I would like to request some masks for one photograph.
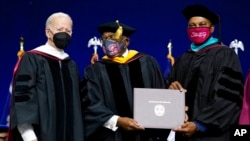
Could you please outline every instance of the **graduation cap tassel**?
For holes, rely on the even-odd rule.
[[[123,33],[123,29],[121,25],[120,27],[119,21],[117,19],[116,22],[118,26],[118,28],[114,34],[113,33],[112,39],[117,40],[115,41],[120,41]]]

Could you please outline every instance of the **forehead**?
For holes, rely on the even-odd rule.
[[[104,32],[103,31],[102,36],[105,36],[106,37],[111,35],[115,33],[111,32]]]
[[[53,27],[58,28],[64,28],[71,29],[72,27],[72,23],[71,19],[65,16],[59,16],[54,18],[53,17],[51,24]]]
[[[112,38],[112,35],[115,33],[111,32],[104,32],[103,31],[102,36],[103,39]],[[122,35],[123,40],[125,38],[129,38],[126,36]]]
[[[188,23],[190,24],[193,23],[202,23],[200,22],[206,23],[210,23],[211,25],[211,23],[207,18],[199,16],[195,16],[190,18]]]

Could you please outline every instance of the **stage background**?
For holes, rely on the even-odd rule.
[[[158,60],[163,72],[167,64],[166,56],[168,52],[167,45],[171,38],[173,46],[173,55],[176,59],[182,53],[189,48],[190,43],[186,34],[186,29],[187,23],[180,11],[188,4],[197,3],[205,4],[220,15],[222,20],[221,29],[223,43],[229,45],[231,41],[236,39],[244,43],[244,51],[238,49],[238,55],[240,59],[245,77],[247,71],[250,67],[249,60],[250,51],[248,47],[250,43],[249,39],[250,35],[250,14],[249,9],[250,1],[246,0],[234,0],[230,1],[226,0],[140,0],[126,0],[122,1],[116,0],[1,0],[0,5],[0,39],[1,53],[0,58],[1,62],[0,73],[0,124],[5,125],[9,106],[9,88],[12,77],[14,66],[17,60],[17,53],[20,47],[19,40],[22,35],[24,38],[24,48],[26,51],[46,43],[45,30],[45,22],[47,18],[51,13],[60,11],[65,12],[71,15],[74,22],[73,35],[70,45],[66,50],[79,65],[79,70],[82,77],[84,67],[90,63],[90,59],[93,52],[93,47],[89,48],[87,46],[89,39],[95,36],[100,37],[96,29],[98,25],[104,22],[118,20],[131,26],[136,28],[137,32],[131,36],[131,44],[128,48],[144,52],[154,56]],[[99,55],[102,56],[102,51],[100,47],[98,50]]]

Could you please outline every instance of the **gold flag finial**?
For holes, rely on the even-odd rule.
[[[113,34],[112,39],[117,40],[115,41],[120,41],[123,33],[123,27],[119,24],[119,20],[116,20],[116,22],[118,26],[118,27],[115,33]]]
[[[24,39],[21,35],[20,40],[20,48],[17,54],[19,60],[22,56],[23,56],[25,52],[24,49]]]
[[[170,38],[168,45],[167,44],[168,52],[167,59],[169,59],[171,63],[172,67],[175,61],[174,57],[172,55],[172,47],[173,49],[172,43]]]

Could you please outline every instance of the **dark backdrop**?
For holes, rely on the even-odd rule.
[[[0,76],[0,124],[6,124],[6,116],[4,112],[8,111],[9,86],[12,78],[13,68],[17,60],[17,53],[20,47],[19,42],[20,37],[24,36],[24,48],[26,51],[36,47],[46,42],[45,31],[45,22],[48,16],[54,12],[62,11],[71,15],[74,22],[73,35],[70,45],[66,50],[79,65],[79,70],[82,77],[84,67],[90,63],[90,59],[93,52],[93,48],[88,48],[87,45],[89,39],[95,36],[100,37],[96,29],[99,24],[105,22],[118,20],[131,26],[136,28],[137,32],[131,36],[131,44],[129,48],[133,49],[153,55],[158,60],[163,72],[166,66],[166,56],[168,52],[167,45],[171,38],[173,45],[173,56],[176,58],[183,52],[188,49],[190,43],[186,36],[186,21],[180,12],[186,5],[198,2],[206,5],[220,15],[222,19],[221,30],[223,43],[229,45],[235,38],[244,43],[244,51],[239,50],[238,54],[241,62],[244,74],[245,76],[249,66],[249,59],[250,51],[248,47],[250,43],[249,41],[250,33],[250,14],[249,9],[250,1],[246,0],[202,0],[121,0],[123,1],[115,0],[1,0],[0,5],[0,41],[1,50],[0,61],[1,59]],[[98,52],[102,57],[102,51],[99,47]]]

